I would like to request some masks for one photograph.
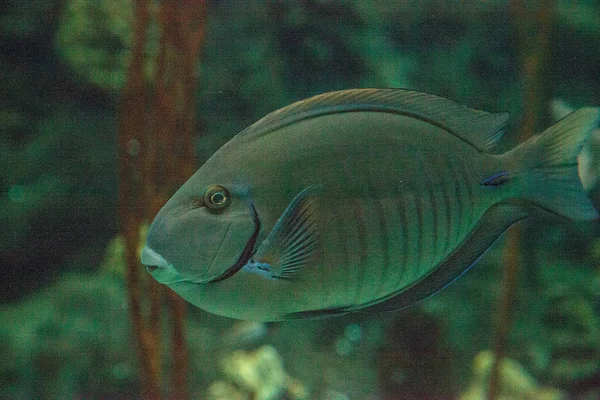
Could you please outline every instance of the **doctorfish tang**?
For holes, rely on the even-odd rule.
[[[576,220],[594,219],[598,213],[583,190],[578,175],[576,158],[586,140],[599,123],[599,109],[584,108],[574,112],[543,132],[501,155],[492,151],[509,116],[472,109],[443,98],[419,92],[396,89],[356,89],[322,94],[270,113],[234,137],[216,152],[174,195],[158,213],[149,230],[141,260],[153,277],[193,304],[212,313],[242,319],[267,321],[316,316],[337,315],[355,311],[386,311],[404,308],[442,289],[473,265],[507,228],[530,215],[551,213]]]

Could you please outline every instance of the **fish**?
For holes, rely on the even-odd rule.
[[[443,289],[473,266],[510,226],[529,217],[555,215],[572,220],[592,220],[599,214],[583,189],[577,171],[577,155],[600,122],[600,109],[590,107],[579,109],[543,131],[504,153],[493,151],[503,133],[509,115],[474,109],[435,95],[403,89],[351,89],[317,95],[272,112],[236,135],[211,156],[171,197],[152,221],[140,259],[150,274],[192,304],[216,315],[258,322],[336,316],[354,312],[383,312],[403,309],[421,301]]]

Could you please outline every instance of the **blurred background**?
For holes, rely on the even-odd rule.
[[[172,297],[148,282],[142,266],[127,260],[127,251],[154,211],[182,182],[183,176],[153,181],[154,203],[140,211],[147,193],[126,178],[136,176],[135,157],[153,145],[160,148],[170,133],[187,132],[185,143],[164,147],[180,155],[188,175],[236,133],[269,112],[297,100],[331,90],[365,87],[401,87],[434,93],[480,109],[512,114],[501,148],[506,149],[581,106],[600,106],[600,1],[357,1],[263,1],[3,0],[0,5],[0,300],[0,399],[130,399],[145,398],[246,399],[600,399],[600,230],[597,223],[527,222],[502,245],[496,245],[473,270],[441,293],[406,311],[377,315],[355,314],[333,319],[264,324],[234,321],[179,304]],[[596,133],[580,157],[580,175],[595,204],[599,205],[600,132]],[[173,130],[126,139],[144,115],[152,116],[154,128],[165,123]],[[169,70],[188,92],[172,101],[178,90],[169,87]],[[143,31],[138,30],[142,4],[150,19]],[[166,97],[168,111],[153,113]],[[184,27],[166,34],[169,21]],[[494,354],[507,356],[499,364]]]

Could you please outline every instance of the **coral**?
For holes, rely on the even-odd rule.
[[[0,254],[8,265],[6,270],[10,277],[0,283],[1,292],[0,298],[15,298],[54,278],[58,266],[87,246],[97,246],[114,231],[114,188],[110,172],[114,167],[114,159],[111,155],[114,148],[114,137],[109,128],[115,121],[107,111],[90,113],[78,106],[57,105],[49,115],[37,119],[23,110],[6,110],[2,113],[7,119],[0,118],[0,130],[9,133],[0,140],[0,225],[10,228],[7,234],[0,236]]]
[[[133,2],[129,0],[125,1],[117,0],[69,0],[64,7],[59,28],[55,39],[57,51],[82,79],[110,92],[115,92],[121,89],[125,85],[126,66],[130,57],[133,38]],[[157,53],[158,43],[158,30],[156,25],[152,24],[149,29],[148,38],[149,44],[146,48],[149,61],[153,60]],[[154,62],[148,61],[145,67],[146,76],[154,76]]]
[[[516,361],[509,358],[505,358],[500,362],[499,369],[499,400],[509,400],[513,399],[528,400],[562,400],[566,398],[558,389],[540,387],[534,378]],[[478,353],[475,357],[473,363],[473,377],[470,387],[460,396],[460,400],[484,400],[488,398],[489,382],[490,375],[495,357],[491,351],[486,350]]]
[[[57,0],[26,2],[7,0],[0,7],[0,69],[3,75],[0,90],[0,224],[8,229],[0,237],[0,257],[6,262],[5,277],[0,284],[0,300],[14,300],[55,279],[59,267],[68,263],[82,269],[92,269],[94,254],[114,232],[114,138],[115,116],[103,97],[75,84],[54,52],[52,43],[62,2]],[[76,258],[88,258],[85,262],[71,262]]]
[[[92,393],[101,397],[113,397],[117,394],[124,394],[134,390],[137,385],[134,354],[129,343],[129,324],[123,284],[121,280],[106,275],[89,273],[64,276],[54,285],[13,307],[3,306],[0,310],[0,357],[3,361],[0,369],[0,398],[90,398],[85,393]]]
[[[573,392],[585,392],[590,385],[595,386],[597,381],[600,377],[600,320],[596,308],[599,303],[600,296],[591,290],[594,288],[570,284],[572,285],[558,285],[548,293],[542,320],[544,357],[548,361],[545,370],[550,382],[563,387],[567,387]]]
[[[107,245],[103,259],[99,266],[99,270],[105,273],[114,275],[124,279],[126,271],[125,256],[125,243],[122,235],[118,234],[111,239]],[[138,254],[141,254],[142,249],[145,244],[147,234],[149,225],[146,223],[141,225],[139,233],[138,250]]]
[[[207,396],[208,400],[249,400],[250,396],[242,390],[238,389],[237,387],[230,383],[223,381],[216,381],[209,386]]]
[[[308,395],[306,388],[296,380],[290,377],[285,371],[283,365],[283,360],[275,348],[268,344],[250,352],[239,350],[235,351],[225,357],[221,363],[223,371],[230,381],[251,395],[254,400],[271,400],[281,398],[284,394],[293,399],[306,399]]]

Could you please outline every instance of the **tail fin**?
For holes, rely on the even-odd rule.
[[[528,140],[506,154],[515,173],[515,177],[519,176],[522,185],[521,196],[540,207],[556,214],[576,220],[588,220],[598,217],[598,212],[591,202],[582,186],[578,173],[577,157],[586,141],[592,133],[600,124],[600,109],[594,108],[583,108],[572,113],[555,124],[539,135]]]

